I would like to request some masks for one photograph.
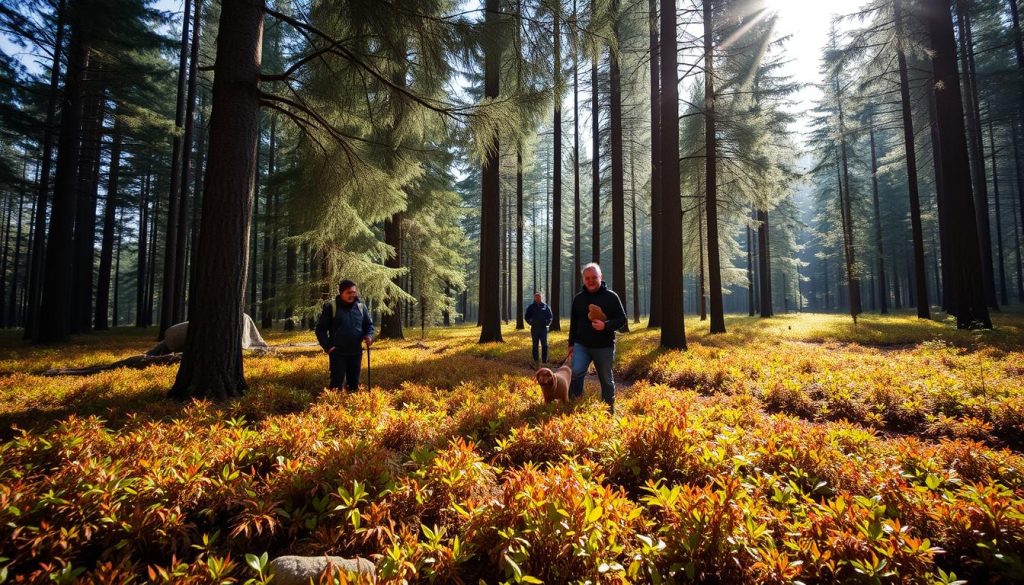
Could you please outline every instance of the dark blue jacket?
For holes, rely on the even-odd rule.
[[[621,301],[615,292],[607,288],[603,280],[596,293],[591,293],[583,286],[573,299],[570,316],[569,344],[579,343],[585,347],[592,348],[600,348],[611,347],[615,345],[615,332],[626,324],[626,316]],[[604,330],[598,331],[594,329],[588,317],[589,304],[599,305],[607,318]]]
[[[553,315],[549,307],[544,302],[538,303],[534,302],[529,305],[526,310],[524,315],[526,322],[530,324],[532,330],[542,330],[547,328],[551,323],[553,319]]]
[[[335,352],[347,355],[353,355],[361,352],[362,339],[367,336],[373,337],[375,330],[372,319],[365,305],[358,298],[351,306],[346,307],[338,295],[333,303],[326,303],[315,327],[315,331],[318,342],[325,351],[335,346]],[[337,311],[333,310],[336,305]]]

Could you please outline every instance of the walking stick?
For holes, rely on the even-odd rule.
[[[371,365],[371,349],[369,345],[367,347],[367,386],[368,391],[372,390]]]

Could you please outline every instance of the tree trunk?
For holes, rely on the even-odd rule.
[[[993,196],[995,207],[996,231],[996,241],[998,256],[999,281],[1000,289],[1000,298],[1003,305],[1008,305],[1008,298],[1005,267],[1005,260],[1001,216],[1001,209],[998,172],[997,167],[993,125],[990,118],[988,125],[990,144],[990,153],[992,170]]]
[[[263,0],[223,0],[214,71],[213,97],[210,127],[210,153],[205,176],[202,221],[198,243],[196,296],[181,365],[169,396],[179,399],[206,398],[221,400],[242,394],[246,388],[241,353],[242,305],[245,281],[244,268],[247,264],[247,231],[252,215],[258,133],[259,83],[263,21]]]
[[[638,244],[638,240],[636,194],[636,180],[633,148],[631,146],[630,151],[631,198],[631,261],[632,299],[634,323],[639,323],[641,311],[640,306],[639,279]]]
[[[933,62],[935,81],[936,114],[941,150],[942,177],[950,208],[951,249],[950,254],[953,299],[949,303],[956,316],[958,328],[991,327],[982,279],[981,265],[983,260],[979,242],[976,213],[969,180],[962,171],[970,164],[967,148],[967,138],[964,126],[964,110],[959,90],[960,82],[956,66],[956,50],[952,26],[947,3],[942,0],[927,0],[922,13],[934,55]]]
[[[923,232],[921,219],[919,189],[917,173],[915,137],[910,99],[910,91],[906,59],[903,47],[902,0],[894,0],[894,15],[896,31],[896,42],[900,81],[901,104],[903,124],[909,200],[913,242],[914,270],[916,284],[916,301],[918,318],[930,319],[930,311],[926,283]]]
[[[888,314],[888,288],[885,271],[885,260],[879,200],[878,179],[877,175],[878,171],[874,127],[870,131],[872,186],[875,231],[876,235],[876,244],[878,259],[878,294],[881,314]],[[911,131],[911,141],[913,136]]]
[[[713,9],[711,0],[703,0],[705,85],[705,186],[706,200],[709,291],[711,316],[710,333],[725,333],[724,312],[722,290],[717,211],[717,157],[714,71],[713,50]]]
[[[24,209],[28,186],[27,180],[22,183],[19,192],[19,197],[17,209],[17,217],[15,229],[15,244],[13,254],[13,264],[11,272],[10,293],[6,321],[8,325],[14,327],[18,326],[18,300],[17,296],[18,286],[18,272],[20,263]],[[27,177],[28,159],[27,149],[24,153],[22,177]]]
[[[625,257],[624,159],[623,154],[621,86],[619,56],[618,51],[610,51],[610,103],[612,198],[612,288],[617,293],[628,312]],[[613,27],[615,38],[619,40],[618,22],[619,14],[619,0],[612,0],[612,9],[614,22]],[[628,332],[628,319],[620,330]]]
[[[172,311],[172,322],[177,323],[185,320],[186,286],[187,263],[188,257],[189,189],[192,155],[193,151],[200,35],[201,25],[202,0],[195,0],[189,62],[189,68],[181,163],[181,178],[178,211],[179,216],[176,237],[177,249],[175,257],[174,289]]]
[[[191,0],[184,0],[183,16],[177,87],[177,98],[175,118],[175,134],[172,140],[172,144],[167,221],[165,238],[164,259],[158,339],[162,339],[167,328],[176,323],[174,311],[177,302],[175,296],[178,287],[175,282],[178,245],[178,234],[181,182],[181,162],[183,154],[183,143],[181,134],[184,122],[186,91],[186,74],[187,56],[189,52],[189,33],[191,9]]]
[[[523,299],[523,229],[524,225],[523,210],[523,169],[521,144],[517,144],[516,162],[517,166],[516,225],[516,282],[515,289],[517,315],[516,320],[516,330],[525,330]]]
[[[748,316],[754,316],[755,312],[754,293],[753,264],[752,260],[753,232],[749,226],[746,227],[746,245],[747,267],[748,301]]]
[[[276,215],[277,211],[273,204],[273,193],[275,189],[272,180],[265,193],[262,267],[261,297],[260,310],[262,318],[261,325],[264,329],[272,329],[273,315],[271,309],[272,289],[271,272],[272,240],[276,229]],[[267,177],[272,177],[275,171],[276,155],[276,117],[271,114]]]
[[[842,224],[842,229],[844,236],[844,246],[851,315],[855,323],[858,315],[862,312],[860,292],[860,281],[855,269],[856,264],[854,234],[852,225],[851,202],[852,196],[850,185],[846,139],[842,104],[838,79],[835,80],[836,95],[839,118],[839,133],[842,174],[840,184],[840,197]]]
[[[8,253],[9,247],[12,217],[14,212],[14,207],[13,196],[8,193],[4,193],[5,196],[0,205],[0,221],[2,225],[3,234],[0,238],[0,329],[7,328],[8,324],[6,319],[7,311],[5,310],[4,303],[7,298],[6,292],[7,288]]]
[[[703,203],[699,203],[697,212],[698,228],[697,238],[698,240],[698,263],[699,267],[698,276],[695,289],[696,293],[695,297],[696,303],[699,307],[699,313],[700,321],[707,321],[706,283],[705,260],[705,250],[704,246],[705,238]]]
[[[577,6],[577,0],[573,0],[573,23],[574,27],[573,38],[573,87],[574,129],[573,165],[574,179],[574,214],[573,223],[574,245],[573,251],[574,265],[573,291],[579,290],[581,285],[580,278],[582,250],[581,245],[581,219],[580,164],[579,153],[580,149],[579,116],[579,40],[576,28],[579,24]]]
[[[941,258],[942,284],[940,304],[943,310],[948,313],[952,313],[950,301],[952,297],[951,287],[952,281],[950,269],[951,263],[951,231],[949,215],[950,204],[946,200],[945,188],[942,174],[941,143],[939,132],[934,91],[930,91],[927,100],[935,182],[936,202],[939,230],[939,241]]]
[[[124,208],[119,209],[119,216],[116,228],[118,233],[114,248],[116,250],[113,274],[113,291],[112,314],[112,324],[115,328],[119,323],[120,293],[120,262],[122,246],[122,241],[124,218]]]
[[[651,161],[651,253],[649,327],[660,327],[662,310],[662,271],[663,267],[662,252],[663,235],[662,230],[662,194],[660,132],[660,52],[658,44],[658,29],[657,0],[648,0],[649,18],[648,17],[649,33],[650,69],[651,85],[650,91]]]
[[[973,44],[969,9],[967,0],[956,0],[956,12],[959,29],[960,57],[962,77],[967,139],[975,214],[978,224],[977,231],[981,255],[982,283],[986,300],[990,308],[998,310],[998,303],[996,298],[986,177],[980,116],[980,108],[973,63]]]
[[[45,263],[46,225],[46,214],[54,144],[54,129],[59,92],[59,82],[67,12],[66,7],[66,0],[60,0],[56,14],[56,28],[45,122],[43,130],[41,168],[33,224],[33,236],[31,242],[31,261],[29,268],[28,302],[25,317],[24,339],[37,339],[38,329],[40,295]]]
[[[51,210],[49,235],[46,247],[45,268],[43,275],[38,329],[33,339],[36,343],[59,342],[67,340],[71,297],[71,271],[67,269],[73,262],[73,233],[76,214],[78,179],[77,175],[80,146],[80,132],[83,115],[83,85],[90,52],[89,40],[83,37],[82,31],[72,28],[69,52],[69,60],[64,90],[58,150],[53,203]]]
[[[106,199],[104,207],[104,218],[98,281],[96,296],[96,305],[94,325],[95,330],[105,330],[109,328],[108,320],[109,298],[114,242],[114,232],[116,228],[120,166],[120,161],[124,126],[121,117],[115,112],[115,118],[113,130],[113,138],[108,175]]]
[[[1022,227],[1019,221],[1017,199],[1011,199],[1013,208],[1014,228],[1014,249],[1016,253],[1016,257],[1017,279],[1016,277],[1018,301],[1020,303],[1024,303],[1024,259],[1021,258],[1024,251],[1021,247],[1020,232]]]
[[[147,246],[148,242],[149,206],[149,196],[151,180],[151,171],[147,169],[140,198],[138,248],[137,253],[136,312],[136,319],[135,326],[139,328],[146,327],[146,320],[144,316],[145,304],[148,253]]]
[[[770,265],[768,237],[768,224],[769,218],[767,210],[757,209],[757,219],[760,223],[758,230],[759,296],[760,317],[767,318],[774,315],[770,284]]]
[[[500,164],[498,138],[495,134],[493,148],[489,149],[482,170],[481,231],[482,263],[480,274],[482,327],[479,343],[503,341],[501,330],[499,294],[499,253],[501,244],[499,228],[500,206],[499,184]],[[485,97],[495,99],[499,93],[501,53],[502,49],[499,32],[502,18],[498,0],[486,0],[485,28],[489,29],[485,42]]]
[[[682,217],[679,169],[679,133],[676,11],[675,0],[660,0],[660,65],[661,69],[660,118],[659,142],[662,179],[662,240],[658,243],[662,250],[662,324],[660,344],[663,348],[686,349],[685,328],[683,311],[682,268]]]
[[[387,339],[404,339],[402,319],[402,302],[396,295],[394,298],[388,297],[385,300],[387,311],[382,311],[380,333],[379,337]],[[400,212],[393,215],[390,219],[385,221],[384,230],[385,244],[394,249],[394,255],[388,257],[385,261],[385,267],[394,270],[401,269],[401,254],[402,242],[401,233],[404,214]],[[394,286],[400,287],[400,277],[395,277],[392,281]]]
[[[75,223],[71,321],[69,330],[73,333],[87,333],[91,331],[93,319],[93,296],[94,252],[96,229],[96,219],[103,130],[104,106],[104,91],[99,85],[99,72],[88,82],[86,92],[89,96],[84,107],[88,115],[83,122],[83,131],[79,162],[78,183],[78,200]]]
[[[592,262],[600,264],[601,260],[600,190],[600,118],[599,95],[599,63],[601,48],[599,44],[595,47],[592,59],[591,79],[592,117],[592,212]],[[592,15],[597,9],[597,0],[591,0],[591,7]]]
[[[1019,232],[1024,228],[1024,171],[1021,166],[1020,154],[1018,150],[1018,139],[1016,133],[1011,132],[1017,180],[1016,184],[1018,197],[1012,200],[1014,208],[1014,218],[1015,228],[1014,232],[1017,261],[1017,280],[1018,302],[1024,303],[1024,262],[1021,257],[1024,252],[1021,247]]]
[[[205,139],[207,132],[203,117],[203,94],[200,92],[198,109],[200,118],[198,140],[195,151],[196,159],[193,177],[193,195],[190,236],[189,235],[188,292],[187,297],[189,301],[186,305],[187,313],[190,317],[192,305],[191,301],[195,296],[196,263],[197,245],[201,215],[203,175],[203,167],[205,147]]]
[[[550,247],[550,286],[548,298],[553,317],[550,327],[550,331],[561,331],[560,319],[561,313],[561,282],[562,268],[561,264],[562,194],[562,136],[561,97],[557,94],[554,101],[553,126],[553,147],[552,162],[553,166],[552,187],[552,219],[549,232],[551,240]],[[554,85],[557,93],[561,85],[561,48],[560,5],[557,6],[554,16],[554,50],[555,76]]]

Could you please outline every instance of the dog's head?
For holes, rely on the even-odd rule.
[[[553,383],[554,379],[554,375],[551,369],[547,368],[541,368],[536,372],[535,377],[536,381],[542,386],[549,386]]]

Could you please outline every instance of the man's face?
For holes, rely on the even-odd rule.
[[[542,297],[539,293],[535,293],[537,294],[534,294],[534,302],[539,304],[540,303],[542,302]]]
[[[585,288],[592,293],[597,291],[600,287],[601,274],[595,269],[591,268],[583,271],[583,280]]]
[[[358,294],[357,290],[358,289],[354,286],[345,290],[340,293],[342,300],[346,303],[350,303],[354,302]]]

